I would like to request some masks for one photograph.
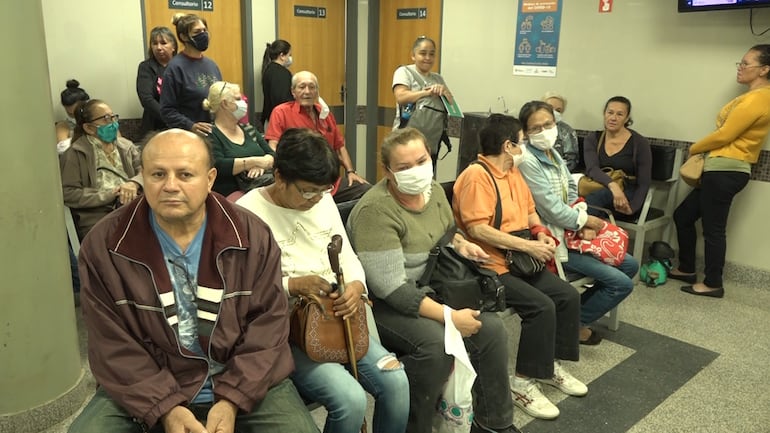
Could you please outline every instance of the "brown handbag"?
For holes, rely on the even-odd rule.
[[[329,297],[312,295],[306,296],[300,295],[291,313],[289,340],[304,352],[312,360],[316,362],[325,362],[348,363],[349,358],[345,340],[343,317],[334,315],[333,306],[334,299]],[[352,337],[356,360],[360,360],[368,352],[369,340],[369,334],[366,316],[366,311],[363,299],[359,299],[356,311],[350,318]]]
[[[704,167],[705,161],[705,154],[696,154],[691,156],[690,156],[680,168],[680,176],[690,187],[696,188],[700,186],[700,182]]]
[[[582,176],[578,183],[578,196],[584,197],[591,193],[606,187],[598,182],[587,176]],[[617,182],[622,190],[625,186],[625,180],[629,178],[623,170],[617,169],[617,170],[606,167],[601,169],[610,177],[612,182]]]

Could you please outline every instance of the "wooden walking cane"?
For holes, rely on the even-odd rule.
[[[345,285],[344,276],[340,265],[339,256],[341,252],[343,240],[340,234],[335,234],[327,247],[327,252],[332,270],[335,274],[340,295],[344,295]],[[353,376],[358,382],[358,373],[354,342],[349,318],[343,318],[346,346]],[[361,433],[367,433],[366,422],[365,416],[361,428]]]

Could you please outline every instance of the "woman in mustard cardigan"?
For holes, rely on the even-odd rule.
[[[748,86],[748,91],[734,99],[723,107],[716,119],[717,129],[691,146],[689,150],[690,155],[705,154],[706,159],[700,187],[693,190],[678,207],[674,214],[679,246],[679,266],[671,272],[670,277],[690,283],[680,289],[689,294],[719,298],[724,296],[722,276],[726,250],[726,226],[730,207],[733,199],[748,183],[752,164],[757,162],[764,141],[770,129],[770,48],[768,44],[753,46],[737,65],[737,82]],[[705,279],[696,284],[695,263],[696,233],[694,224],[700,217],[702,221],[705,250]]]

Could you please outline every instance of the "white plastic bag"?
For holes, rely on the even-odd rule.
[[[454,356],[454,365],[445,386],[437,408],[437,413],[434,418],[433,427],[433,433],[469,433],[473,418],[473,406],[471,390],[476,377],[476,373],[469,359],[462,336],[453,323],[451,317],[452,308],[444,305],[445,333],[445,353]]]

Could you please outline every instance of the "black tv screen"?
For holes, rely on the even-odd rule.
[[[770,7],[770,0],[678,0],[678,12],[693,12],[698,11],[721,10],[739,9],[748,8]]]

